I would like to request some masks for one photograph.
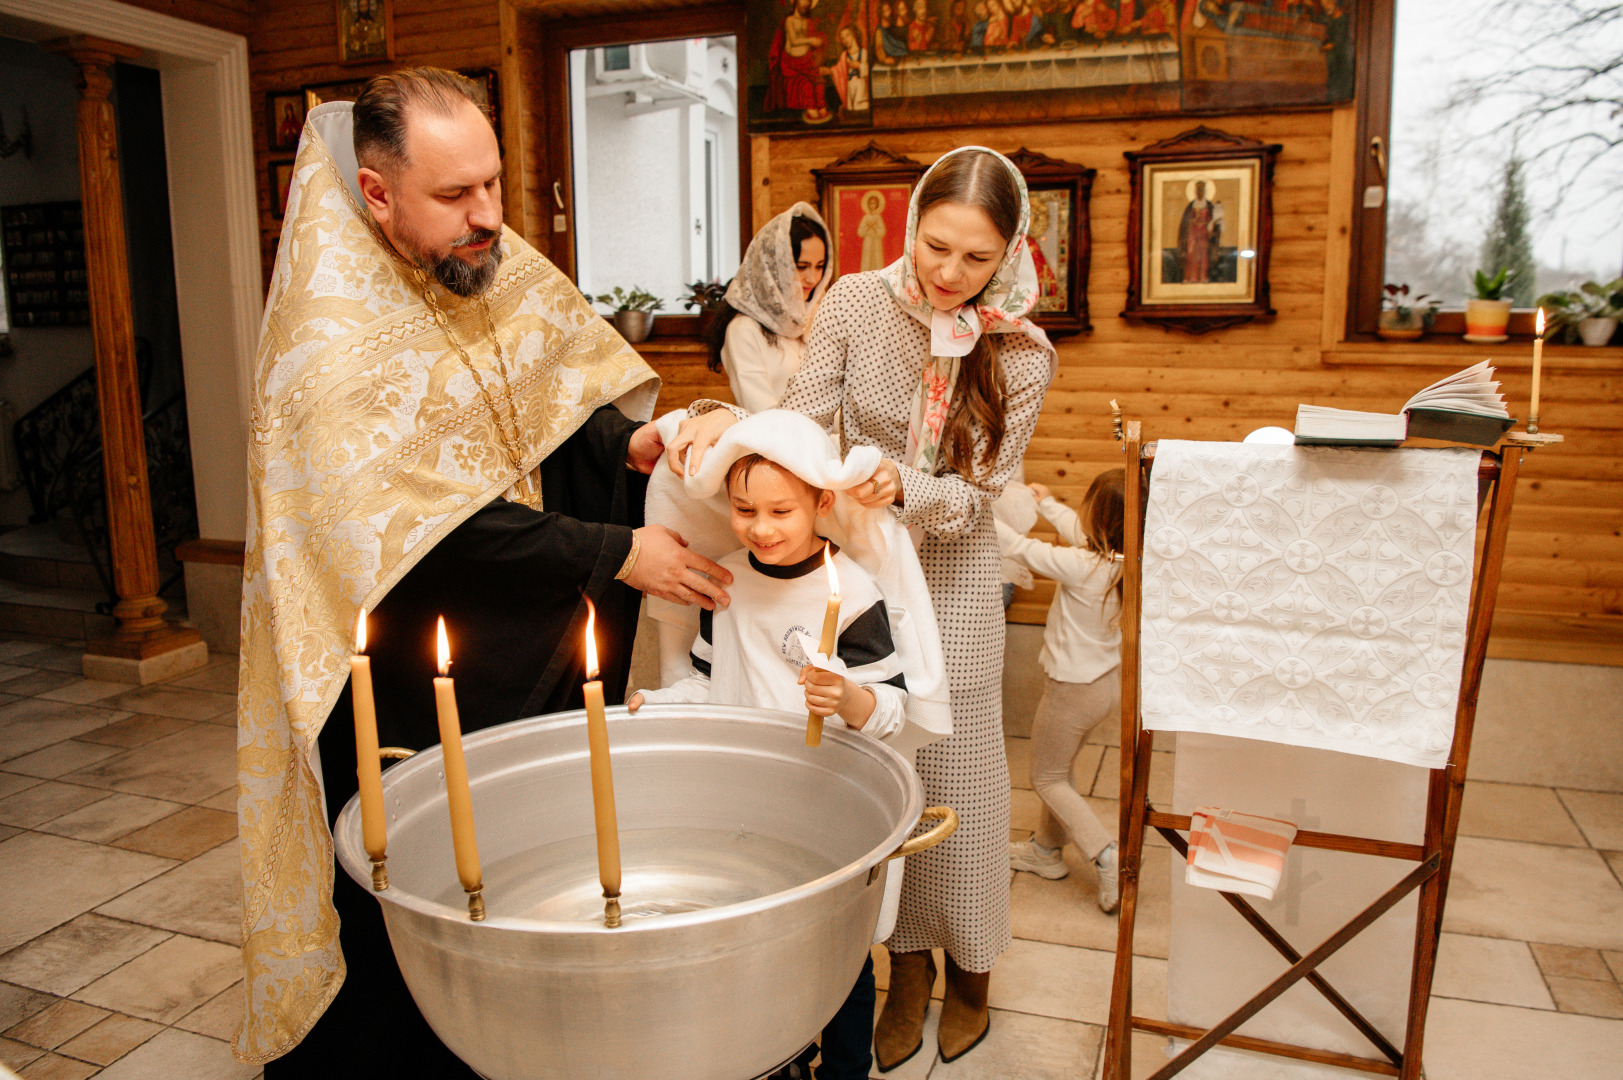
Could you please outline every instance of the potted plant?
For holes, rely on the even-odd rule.
[[[1491,277],[1484,271],[1477,271],[1474,276],[1475,297],[1467,300],[1465,340],[1478,343],[1494,343],[1508,340],[1508,324],[1512,301],[1502,297],[1511,283],[1512,275],[1509,267],[1501,267]]]
[[[1548,321],[1546,333],[1550,339],[1570,341],[1579,336],[1586,345],[1599,346],[1607,345],[1617,331],[1619,321],[1623,316],[1623,277],[1607,283],[1585,282],[1576,289],[1554,292],[1538,298],[1538,306],[1544,310]]]
[[[1387,283],[1384,287],[1384,294],[1376,333],[1382,338],[1394,340],[1412,340],[1431,330],[1440,302],[1426,294],[1418,294],[1411,298],[1409,284],[1398,285]]]
[[[697,309],[699,317],[699,337],[707,339],[710,328],[725,302],[728,284],[713,280],[709,282],[698,281],[685,286],[690,290],[689,294],[683,301],[684,306],[689,310]]]
[[[612,318],[617,329],[628,342],[639,343],[647,338],[652,328],[654,313],[663,307],[663,300],[634,285],[628,293],[617,286],[609,293],[591,297],[594,301],[614,308]]]

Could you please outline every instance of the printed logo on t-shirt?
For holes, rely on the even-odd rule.
[[[804,634],[810,637],[811,633],[805,626],[795,625],[786,630],[780,642],[780,651],[787,664],[798,670],[806,665],[809,659],[800,644],[797,635]]]

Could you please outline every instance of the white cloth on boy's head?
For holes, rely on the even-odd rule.
[[[919,559],[905,529],[889,509],[867,509],[844,492],[871,478],[883,455],[876,447],[855,447],[843,459],[831,437],[810,417],[784,410],[768,410],[733,424],[705,455],[696,476],[679,477],[662,465],[651,476],[645,506],[646,523],[667,525],[683,536],[691,549],[715,560],[741,546],[729,525],[730,509],[724,485],[728,469],[738,459],[755,452],[813,485],[836,493],[834,508],[824,522],[822,532],[872,577],[886,603],[893,642],[903,665],[908,696],[904,729],[884,741],[908,757],[917,747],[952,734],[945,666],[934,612]],[[654,619],[698,628],[698,609],[650,597],[647,610]],[[656,421],[661,437],[669,444],[686,412],[674,411]]]

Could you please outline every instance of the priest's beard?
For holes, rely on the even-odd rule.
[[[411,259],[451,293],[466,298],[480,295],[490,287],[502,260],[499,230],[478,229],[453,240],[443,255],[437,255],[428,249],[413,230],[403,225],[401,239]],[[457,255],[456,249],[486,241],[491,241],[490,246],[471,263]]]

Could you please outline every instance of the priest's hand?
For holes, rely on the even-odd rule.
[[[643,425],[634,432],[628,444],[626,466],[631,469],[646,475],[651,474],[664,452],[664,445],[655,424],[651,422]]]
[[[698,417],[690,417],[681,421],[677,435],[666,448],[666,455],[672,472],[678,475],[696,475],[705,454],[728,428],[739,421],[729,409],[717,408]]]
[[[871,478],[848,489],[848,493],[861,505],[871,509],[883,507],[902,502],[902,491],[897,463],[887,458],[883,458]]]
[[[685,605],[697,604],[708,610],[726,607],[731,601],[724,587],[733,583],[731,573],[705,556],[689,550],[686,541],[676,532],[663,525],[650,525],[636,530],[639,546],[637,559],[625,579],[626,583],[639,591]]]

